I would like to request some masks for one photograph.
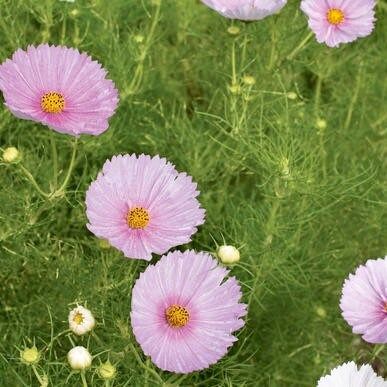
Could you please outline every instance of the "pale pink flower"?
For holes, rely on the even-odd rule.
[[[303,0],[301,3],[301,8],[308,17],[308,22],[309,26],[314,32],[319,43],[325,43],[331,47],[336,47],[343,43],[350,43],[358,38],[368,36],[373,31],[375,18],[374,17],[375,0]]]
[[[0,65],[0,90],[4,93],[5,104],[13,114],[19,118],[35,121],[48,126],[58,132],[77,136],[83,134],[99,135],[108,128],[108,119],[113,115],[118,103],[118,93],[112,81],[105,78],[107,73],[98,62],[94,61],[85,53],[80,53],[76,49],[59,46],[51,46],[44,44],[37,47],[29,46],[26,51],[19,49],[13,54],[12,59],[8,59]]]
[[[95,181],[91,183],[86,195],[87,216],[89,220],[88,229],[98,237],[107,240],[110,244],[123,252],[126,257],[131,258],[150,260],[153,253],[162,254],[168,251],[172,247],[189,242],[197,230],[197,226],[203,224],[205,212],[196,198],[199,194],[196,183],[185,173],[178,173],[173,165],[164,158],[133,154],[115,156],[110,160],[106,161],[101,172]]]
[[[237,280],[233,277],[227,279],[228,270],[218,265],[217,260],[207,253],[183,252],[176,251],[162,257],[155,265],[148,266],[135,283],[132,294],[131,323],[135,337],[146,355],[161,369],[178,373],[187,373],[204,369],[215,363],[225,355],[237,338],[232,333],[244,326],[243,316],[247,313],[245,304],[240,303],[242,293]]]

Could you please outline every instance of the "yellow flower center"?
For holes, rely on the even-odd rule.
[[[60,113],[64,110],[65,106],[65,102],[64,97],[61,93],[55,92],[48,92],[43,95],[41,99],[41,107],[44,112],[49,113]]]
[[[173,305],[169,307],[168,307],[165,312],[165,316],[168,323],[171,327],[176,328],[184,327],[188,323],[190,316],[188,310],[184,307],[177,305]]]
[[[385,309],[383,309],[386,314],[387,312],[387,301],[385,301],[384,308]]]
[[[130,228],[135,229],[144,229],[148,224],[150,220],[150,217],[148,211],[142,207],[135,207],[129,211],[127,215],[127,223]]]
[[[83,323],[84,319],[83,315],[79,312],[77,312],[74,317],[73,320],[77,325],[81,325]]]
[[[340,25],[344,20],[344,14],[342,10],[336,8],[332,8],[328,10],[327,15],[327,19],[330,24],[335,25]]]

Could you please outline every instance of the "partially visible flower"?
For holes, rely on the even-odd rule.
[[[68,352],[67,357],[69,363],[72,369],[77,370],[84,370],[90,367],[92,362],[92,357],[88,350],[85,347],[81,346],[77,346],[73,348]]]
[[[39,361],[40,357],[40,353],[37,349],[35,345],[32,347],[27,347],[23,350],[20,353],[20,358],[22,362],[29,365],[34,364],[35,364]]]
[[[266,1],[258,0],[202,0],[202,2],[219,13],[223,16],[231,19],[248,20],[259,20],[278,12],[285,6],[287,0],[264,0]]]
[[[88,189],[86,195],[86,211],[89,222],[87,228],[98,237],[106,239],[114,247],[120,250],[129,258],[151,260],[152,253],[163,254],[172,247],[189,242],[193,234],[197,231],[197,227],[203,223],[205,212],[196,198],[199,194],[197,186],[187,174],[177,172],[174,166],[164,158],[133,154],[115,156],[110,160],[106,160],[102,171]]]
[[[368,35],[373,31],[375,18],[374,17],[375,0],[331,0],[327,1],[315,0],[302,0],[301,5],[301,9],[309,18],[308,22],[309,26],[315,34],[318,42],[327,44],[330,47],[336,47],[343,43],[348,43],[353,41],[360,37],[364,37]]]
[[[101,364],[98,369],[98,372],[101,378],[108,380],[113,379],[116,375],[117,371],[115,366],[110,363],[110,361],[108,361],[106,362]]]
[[[240,259],[240,254],[238,249],[233,246],[229,245],[223,245],[218,248],[217,254],[221,261],[225,264],[233,264],[239,261]]]
[[[113,115],[118,103],[118,93],[112,81],[106,78],[106,72],[98,62],[92,60],[90,56],[75,49],[59,46],[50,46],[45,43],[37,47],[28,46],[26,51],[19,49],[13,54],[12,59],[8,59],[0,65],[0,90],[4,93],[5,104],[16,117],[39,122],[48,126],[58,132],[76,136],[84,134],[98,135],[108,129],[108,119]]]
[[[70,311],[68,318],[69,324],[69,328],[77,335],[83,335],[89,332],[94,328],[95,324],[95,320],[93,315],[90,310],[87,309],[82,306],[78,306]]]
[[[9,163],[13,163],[18,162],[21,158],[21,157],[20,153],[16,147],[8,147],[3,151],[3,155],[2,156],[4,162]]]
[[[147,356],[161,369],[178,373],[187,373],[204,369],[215,363],[227,353],[228,349],[236,339],[233,333],[244,325],[243,317],[246,313],[246,305],[239,302],[242,295],[239,284],[234,277],[226,278],[228,271],[219,265],[211,255],[192,251],[180,252],[176,251],[162,257],[155,265],[149,265],[136,282],[132,292],[131,324],[136,339]]]
[[[349,362],[341,365],[332,370],[330,374],[321,378],[318,382],[317,387],[387,387],[387,382],[383,380],[383,378],[376,375],[376,374],[370,365],[362,365],[359,370],[358,367],[354,362]]]
[[[346,279],[343,287],[340,305],[344,319],[352,326],[354,333],[361,334],[364,340],[373,343],[387,343],[387,256],[384,259],[368,260],[365,265],[358,267],[354,275],[350,274],[348,279]]]

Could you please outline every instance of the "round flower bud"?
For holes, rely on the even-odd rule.
[[[14,163],[20,160],[20,153],[16,147],[7,147],[3,152],[3,153],[2,157],[4,162],[9,163]]]
[[[109,249],[111,246],[108,240],[104,239],[99,239],[99,247],[102,249]]]
[[[235,26],[230,26],[227,30],[230,35],[238,35],[240,32],[240,28],[239,28]]]
[[[293,100],[297,99],[297,94],[294,92],[288,92],[286,95],[288,99]]]
[[[327,125],[327,124],[326,120],[322,119],[318,119],[316,122],[316,126],[319,130],[323,130],[326,129]]]
[[[81,346],[76,346],[69,351],[67,357],[69,363],[72,369],[77,370],[84,370],[90,367],[92,362],[92,357],[88,350],[85,347]]]
[[[101,364],[99,368],[98,367],[98,372],[101,378],[108,380],[113,379],[116,375],[116,367],[109,362],[111,361],[107,361],[107,362]]]
[[[20,357],[21,361],[26,364],[34,364],[38,362],[40,358],[40,354],[36,347],[37,346],[34,346],[30,348],[26,347],[22,352],[21,350]]]
[[[256,79],[253,76],[249,75],[245,75],[243,78],[244,85],[245,84],[249,86],[251,86],[255,84],[256,83]]]
[[[233,264],[239,261],[240,259],[240,254],[238,250],[233,246],[227,245],[223,245],[218,248],[217,254],[221,261],[225,264]]]
[[[72,332],[77,335],[83,335],[89,332],[94,328],[95,324],[95,320],[93,315],[90,310],[87,309],[82,306],[78,306],[70,311],[68,318],[69,323],[69,327]]]

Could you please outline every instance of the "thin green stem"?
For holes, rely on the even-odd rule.
[[[73,170],[75,165],[75,161],[76,157],[78,140],[76,138],[74,143],[73,148],[72,154],[68,170],[65,178],[62,184],[59,189],[55,192],[54,191],[53,197],[54,195],[63,193],[69,181]]]
[[[57,188],[58,182],[58,158],[56,145],[55,138],[53,133],[54,132],[50,130],[50,140],[52,153],[53,171],[53,190],[54,192]]]
[[[43,384],[43,380],[39,374],[37,370],[35,365],[33,363],[32,368],[32,369],[36,377],[41,385]]]
[[[313,36],[313,32],[309,32],[309,33],[300,43],[287,57],[288,60],[292,60],[304,47],[311,38]]]
[[[80,371],[82,372],[80,373],[83,386],[84,387],[88,387],[87,381],[86,380],[85,373],[84,371]]]
[[[129,346],[132,352],[140,366],[144,368],[147,372],[151,373],[161,384],[164,384],[164,380],[158,374],[158,373],[151,368],[146,366],[143,362],[141,358],[138,354],[134,346],[130,342]]]
[[[356,82],[352,98],[350,104],[348,108],[347,115],[344,126],[344,129],[348,129],[352,120],[353,111],[357,101],[360,89],[361,80],[362,76],[363,63],[361,61],[356,79]]]
[[[144,62],[147,56],[150,46],[151,46],[156,26],[159,20],[161,5],[161,0],[157,5],[156,11],[150,28],[148,33],[146,39],[143,49],[139,57],[138,64],[134,72],[134,75],[130,84],[127,91],[124,93],[124,97],[135,94],[140,86],[143,76],[143,68]]]
[[[314,107],[315,117],[318,118],[319,116],[319,109],[321,93],[322,81],[322,77],[319,75],[317,79],[315,91],[315,100]]]
[[[19,164],[20,169],[22,170],[26,177],[34,187],[40,195],[42,195],[44,198],[48,198],[50,195],[42,190],[37,182],[30,172],[21,164]]]

